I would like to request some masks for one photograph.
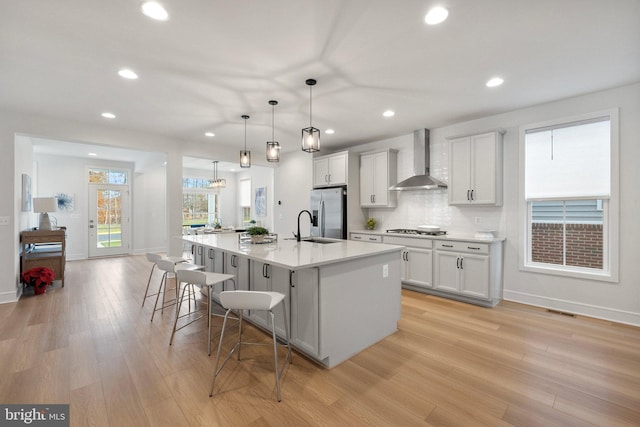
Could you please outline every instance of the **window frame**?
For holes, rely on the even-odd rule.
[[[523,271],[618,283],[619,261],[619,113],[617,108],[613,108],[579,115],[549,120],[544,122],[535,123],[519,126],[519,230],[519,269]],[[610,176],[611,190],[609,199],[603,201],[603,270],[580,267],[531,262],[532,249],[530,245],[530,238],[532,229],[531,210],[531,200],[526,200],[525,187],[525,146],[526,132],[533,129],[565,125],[569,123],[585,121],[608,116],[610,121]],[[599,197],[594,197],[584,199],[595,199]]]
[[[220,198],[218,193],[215,189],[204,186],[197,186],[191,187],[185,186],[185,180],[190,179],[197,181],[203,184],[209,180],[205,178],[189,177],[183,177],[182,196],[182,216],[183,214],[182,223],[183,227],[190,227],[190,225],[184,225],[184,197],[186,194],[197,195],[201,195],[214,196],[214,213],[207,212],[208,217],[214,214],[214,221],[220,217],[216,215],[216,209],[219,216],[220,208]],[[206,222],[205,224],[212,224],[212,222]]]

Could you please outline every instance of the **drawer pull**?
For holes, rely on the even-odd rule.
[[[377,241],[377,238],[373,237],[369,237],[369,240],[372,241]]]
[[[478,247],[474,247],[468,246],[468,249],[473,250],[479,250],[482,248]]]
[[[442,247],[451,248],[453,248],[453,245],[442,244]]]

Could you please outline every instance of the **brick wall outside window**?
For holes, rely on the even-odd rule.
[[[566,265],[599,269],[603,269],[603,229],[601,224],[566,224],[567,247],[566,260]],[[532,261],[537,262],[563,265],[563,224],[541,223],[532,223]]]

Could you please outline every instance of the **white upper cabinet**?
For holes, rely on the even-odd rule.
[[[346,151],[329,155],[316,157],[314,159],[314,175],[313,184],[314,188],[343,185],[347,185],[347,180],[348,174],[347,170],[348,164],[348,154]]]
[[[397,150],[384,150],[375,152],[365,153],[361,154],[360,159],[360,203],[361,207],[394,207],[396,204],[396,192],[389,192],[389,187],[397,182]]]
[[[498,206],[502,205],[502,132],[495,131],[481,134],[462,137],[449,140],[449,187],[448,192],[450,205],[491,205]]]

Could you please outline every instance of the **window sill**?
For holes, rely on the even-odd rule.
[[[617,275],[609,271],[597,270],[577,267],[573,268],[562,266],[555,266],[548,264],[541,264],[532,263],[520,266],[520,271],[553,275],[600,281],[618,283]]]

